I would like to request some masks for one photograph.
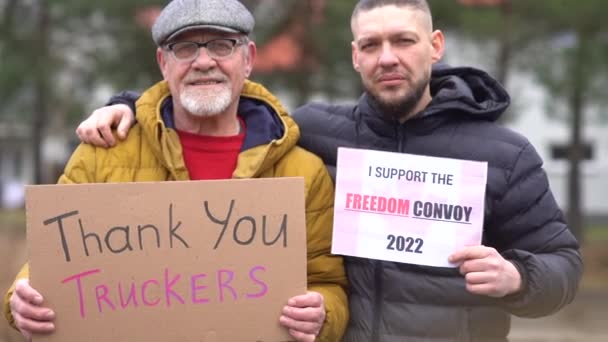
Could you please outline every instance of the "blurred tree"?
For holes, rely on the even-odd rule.
[[[73,0],[0,0],[0,92],[3,96],[0,119],[27,122],[32,125],[34,138],[43,136],[45,126],[52,120],[79,121],[96,90],[109,85],[111,89],[144,88],[160,78],[154,55],[154,48],[147,25],[137,23],[143,9],[164,5],[167,0],[107,0],[100,2]],[[569,219],[574,231],[580,228],[580,150],[584,113],[606,99],[607,35],[601,26],[603,13],[607,13],[607,3],[601,0],[588,0],[574,4],[565,0],[552,1],[496,0],[502,6],[486,7],[463,7],[461,3],[479,0],[430,0],[436,26],[469,37],[478,43],[479,47],[493,53],[496,67],[494,74],[505,82],[513,61],[530,68],[554,95],[551,113],[569,113],[558,117],[572,118],[572,134]],[[331,1],[327,0],[242,0],[254,13],[257,19],[255,39],[260,47],[269,42],[296,22],[302,23],[297,42],[305,56],[299,69],[282,71],[270,74],[253,74],[270,88],[285,90],[295,96],[295,106],[304,103],[317,93],[323,93],[331,99],[358,96],[361,91],[358,75],[352,70],[349,43],[352,39],[349,19],[356,0]],[[40,140],[36,141],[35,157],[40,160]]]
[[[135,18],[138,11],[147,6],[165,4],[166,0],[106,0],[102,2],[92,2],[76,0],[30,0],[26,1],[0,0],[0,59],[2,63],[0,70],[0,92],[3,96],[3,105],[0,109],[0,121],[28,123],[32,128],[32,134],[35,182],[52,181],[52,179],[43,179],[41,161],[41,145],[46,129],[52,121],[63,127],[65,120],[73,121],[79,120],[87,104],[90,104],[97,89],[110,85],[118,87],[137,87],[149,84],[159,76],[154,56],[154,47],[148,29],[137,25]]]
[[[0,70],[0,92],[3,96],[3,105],[0,109],[0,121],[25,123],[30,126],[33,149],[35,183],[53,182],[53,176],[42,177],[42,144],[48,132],[74,124],[86,115],[100,89],[143,89],[160,78],[155,58],[155,48],[148,29],[160,9],[168,0],[105,0],[101,2],[74,0],[0,0],[0,59],[2,63]],[[255,14],[257,21],[255,37],[259,47],[295,23],[300,23],[296,44],[303,52],[300,68],[260,77],[269,79],[269,88],[281,88],[294,95],[297,105],[307,101],[312,94],[324,91],[330,94],[345,94],[353,85],[348,43],[350,39],[348,19],[355,0],[340,2],[321,0],[298,1],[293,0],[242,0]]]
[[[492,49],[496,55],[496,75],[504,83],[513,65],[530,71],[551,95],[547,108],[548,115],[565,120],[571,129],[567,160],[569,164],[568,193],[569,202],[567,214],[569,224],[575,236],[582,239],[583,216],[581,210],[581,164],[584,154],[584,140],[585,114],[601,108],[608,100],[608,33],[603,21],[608,9],[608,2],[601,0],[589,0],[578,2],[563,0],[542,0],[536,1],[514,0],[430,0],[437,26],[473,39],[481,49],[489,42],[497,42],[497,48]],[[603,120],[607,116],[605,111],[597,120]]]
[[[345,0],[341,1],[328,1],[327,5],[326,18],[322,26],[317,27],[314,33],[315,39],[321,58],[319,74],[323,76],[318,80],[319,86],[318,88],[331,99],[340,98],[351,98],[356,99],[363,91],[362,84],[360,80],[359,74],[355,72],[352,65],[351,44],[353,38],[351,30],[350,20],[352,12],[358,0]]]
[[[486,9],[490,8],[498,18],[499,20],[490,22],[493,31],[497,30],[499,32],[493,32],[493,37],[498,42],[495,74],[497,79],[501,84],[506,85],[511,57],[511,43],[511,34],[513,27],[511,21],[513,17],[512,12],[512,0],[458,0],[458,3],[463,6],[467,6],[471,8],[479,8]],[[479,32],[478,28],[473,32]]]
[[[303,104],[315,95],[322,94],[330,99],[341,97],[353,98],[359,95],[360,88],[356,73],[352,69],[349,43],[352,39],[350,28],[350,16],[356,0],[331,1],[327,0],[310,0],[304,1],[284,0],[262,2],[257,8],[255,15],[257,20],[256,39],[260,51],[267,52],[259,55],[261,67],[254,70],[254,78],[260,81],[273,90],[285,92],[291,96],[295,106]],[[264,58],[273,59],[269,54],[281,54],[281,64],[273,67],[266,65]],[[292,42],[281,45],[278,39],[284,39]],[[267,46],[272,51],[266,51]]]
[[[584,221],[582,211],[581,165],[584,158],[584,150],[585,140],[584,127],[593,121],[593,112],[597,111],[599,115],[595,116],[596,123],[600,122],[602,115],[606,116],[608,112],[600,110],[608,101],[608,28],[603,21],[608,10],[608,2],[601,0],[588,0],[579,2],[561,1],[522,1],[520,15],[528,24],[536,29],[532,42],[527,51],[530,56],[528,65],[551,95],[547,108],[550,116],[560,118],[570,124],[570,140],[568,148],[567,159],[569,164],[568,193],[569,202],[567,216],[569,224],[573,232],[580,240],[583,236]]]

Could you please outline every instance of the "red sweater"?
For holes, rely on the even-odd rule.
[[[232,136],[204,136],[181,131],[177,131],[182,145],[184,160],[190,176],[191,180],[230,179],[235,169],[239,153],[245,137],[245,131],[243,128],[239,134]],[[241,128],[245,124],[241,121]]]

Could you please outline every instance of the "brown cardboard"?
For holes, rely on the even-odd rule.
[[[31,186],[26,188],[27,229],[31,284],[45,296],[45,304],[56,311],[56,332],[49,336],[35,336],[36,341],[204,341],[265,341],[272,342],[293,340],[277,321],[288,298],[306,292],[306,235],[303,190],[303,178],[274,178],[240,180]],[[218,240],[229,212],[228,224],[220,242]],[[278,235],[284,218],[286,235]],[[81,229],[85,232],[88,257],[84,246]],[[98,235],[103,251],[100,255],[97,240],[93,233]],[[78,280],[83,293],[82,306],[79,297]],[[145,225],[154,225],[159,233],[158,241],[154,229]],[[140,249],[138,226],[142,228]],[[62,239],[59,221],[64,233]]]

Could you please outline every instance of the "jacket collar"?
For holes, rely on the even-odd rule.
[[[233,175],[236,178],[248,178],[255,177],[269,168],[295,145],[299,137],[299,129],[278,100],[261,85],[247,80],[241,94],[238,112],[245,122],[246,126],[246,137],[237,163],[237,167]],[[166,81],[161,81],[144,92],[136,104],[136,115],[138,123],[142,126],[143,133],[157,158],[170,170],[176,179],[188,179],[187,173],[183,158],[181,146],[175,130],[171,97]]]

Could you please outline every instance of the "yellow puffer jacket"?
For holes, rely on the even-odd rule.
[[[319,158],[296,145],[299,138],[299,129],[276,98],[261,85],[247,80],[241,95],[239,114],[246,124],[247,132],[243,148],[240,155],[232,178],[303,177],[305,181],[305,196],[307,235],[307,260],[308,289],[323,294],[327,314],[324,326],[317,340],[331,342],[340,341],[348,320],[348,308],[345,290],[347,283],[341,257],[330,255],[333,215],[333,186],[330,176]],[[189,176],[182,155],[181,145],[175,130],[164,122],[162,113],[166,113],[165,107],[171,103],[168,85],[163,81],[144,92],[137,103],[137,124],[131,130],[126,140],[111,149],[98,148],[82,143],[74,153],[58,183],[130,182],[143,181],[189,180]],[[14,285],[5,296],[5,313],[10,325],[15,326],[8,302],[14,289]],[[17,279],[29,277],[27,263],[18,274]]]

